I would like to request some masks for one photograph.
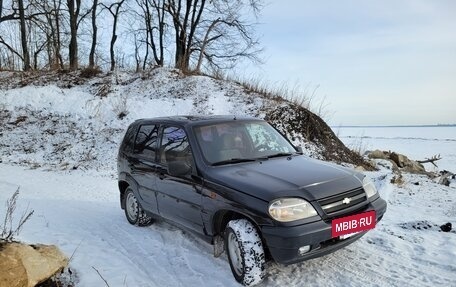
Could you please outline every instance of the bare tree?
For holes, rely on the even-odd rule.
[[[155,55],[155,59],[158,66],[163,66],[164,62],[164,47],[165,25],[165,0],[153,0],[153,4],[156,11],[156,12],[158,23],[157,22],[158,28],[158,38],[159,44],[158,55],[159,56]]]
[[[136,70],[152,65],[162,66],[167,62],[184,71],[195,72],[232,68],[240,59],[247,58],[258,62],[259,45],[254,32],[255,24],[251,20],[252,11],[256,17],[263,0],[137,0],[133,1],[119,0],[95,0],[91,1],[71,0],[0,0],[0,65],[8,65],[12,70],[20,66],[25,70],[43,67],[64,69],[64,57],[68,57],[70,70],[78,70],[79,62],[78,42],[91,47],[88,56],[88,67],[95,67],[96,50],[105,48],[99,44],[98,35],[100,29],[107,29],[97,23],[100,18],[111,18],[114,22],[110,28],[111,38],[109,49],[111,71],[122,64],[136,63]],[[134,40],[134,50],[126,51],[124,47],[115,48],[121,35]],[[118,24],[124,12],[129,12],[127,33],[118,32],[124,28]],[[92,31],[90,41],[83,30],[79,28],[89,14],[91,14],[91,25],[87,25],[86,31]],[[61,47],[68,45],[68,50],[62,51]],[[168,53],[173,53],[174,58],[167,58]],[[100,12],[99,6],[104,7]]]
[[[17,0],[15,1],[9,1],[9,8],[5,9],[5,1],[0,1],[0,23],[8,22],[12,23],[10,26],[12,34],[8,35],[9,39],[9,44],[0,34],[0,43],[10,51],[13,55],[18,57],[22,63],[22,69],[26,71],[32,69],[30,55],[32,53],[35,59],[43,49],[43,43],[32,43],[32,31],[40,31],[40,29],[37,30],[36,27],[40,21],[40,18],[47,14],[47,11],[42,11],[36,10],[36,1],[30,0],[26,3],[22,0]],[[16,41],[20,43],[20,48],[15,46]],[[6,11],[7,15],[3,15],[4,11]],[[14,23],[18,22],[18,27]],[[37,66],[35,62],[33,66]]]
[[[78,52],[78,43],[77,39],[78,33],[78,29],[81,22],[88,14],[90,14],[91,9],[87,9],[87,11],[83,14],[81,14],[81,0],[67,0],[67,6],[69,15],[70,37],[69,50],[69,54],[70,70],[77,70],[79,65]]]
[[[62,0],[53,0],[53,10],[54,14],[55,30],[52,35],[53,35],[53,43],[55,55],[55,65],[57,65],[57,60],[61,69],[65,68],[64,67],[63,60],[61,54],[61,39],[60,35],[61,31],[60,24],[60,14],[62,2]],[[52,19],[51,22],[52,24]]]
[[[42,51],[46,51],[47,57],[47,64],[42,64],[42,66],[46,66],[50,69],[56,69],[60,68],[63,69],[63,60],[60,51],[61,42],[60,44],[61,6],[62,0],[45,1],[39,0],[29,0],[29,5],[33,12],[41,17],[35,17],[31,19],[29,34],[29,40],[31,48],[31,53],[33,53],[33,65],[36,70],[39,65],[39,55]]]
[[[98,0],[93,0],[93,4],[91,9],[92,13],[92,20],[91,18],[92,24],[92,43],[90,52],[89,57],[89,68],[94,68],[95,64],[95,53],[97,42],[97,29],[96,20],[97,12]]]
[[[147,63],[148,63],[149,49],[151,50],[155,64],[162,67],[164,63],[164,52],[165,30],[165,8],[166,0],[135,0],[141,10],[141,14],[137,13],[135,14],[142,18],[145,29],[139,29],[145,32],[145,40],[142,41],[146,44],[146,49],[143,64],[143,68],[144,70]]]
[[[168,0],[167,7],[167,11],[171,16],[173,21],[175,37],[175,67],[185,71],[189,70],[190,48],[193,42],[193,37],[201,19],[201,16],[205,8],[206,0],[187,0],[184,4],[182,0]]]
[[[22,52],[24,64],[24,70],[27,71],[31,69],[30,62],[30,56],[28,51],[27,40],[27,35],[25,19],[25,13],[23,0],[18,0],[18,7],[19,13],[21,41]]]
[[[110,69],[112,72],[115,68],[116,62],[115,57],[114,46],[118,36],[117,35],[116,33],[118,20],[120,12],[121,7],[125,0],[120,0],[122,1],[115,2],[108,6],[102,3],[101,4],[106,10],[110,12],[110,13],[113,18],[112,35],[110,45],[110,53],[111,65]]]
[[[139,54],[139,49],[140,44],[138,42],[137,35],[135,32],[134,36],[135,54],[134,54],[136,66],[135,71],[137,74],[140,70],[141,58]]]
[[[70,70],[74,70],[78,69],[78,54],[77,31],[78,27],[77,20],[80,14],[81,0],[67,0],[67,4],[69,15],[70,27],[70,31],[71,37],[69,47],[69,52]]]
[[[18,7],[16,6],[14,1],[6,1],[10,3],[6,3],[2,0],[0,0],[0,25],[2,26],[2,30],[6,32],[6,27],[10,28],[9,22],[19,19]],[[8,63],[8,67],[14,69],[15,65],[15,57],[19,58],[22,63],[24,60],[22,54],[18,50],[12,43],[3,37],[7,37],[7,35],[2,33],[0,36],[0,44],[9,52],[5,52],[5,57],[6,61],[4,62]]]
[[[244,19],[246,10],[252,11],[256,17],[262,5],[262,0],[214,0],[210,1],[202,0],[168,0],[166,8],[173,21],[175,41],[175,66],[185,71],[192,70],[191,66],[195,65],[193,70],[199,72],[202,68],[203,60],[207,61],[209,67],[216,69],[229,68],[234,66],[239,59],[244,58],[259,61],[257,56],[261,49],[257,48],[259,44],[258,40],[254,38],[254,24]]]
[[[233,67],[240,59],[248,59],[254,62],[262,62],[258,56],[261,51],[258,40],[255,36],[255,24],[248,20],[246,20],[245,11],[251,11],[256,18],[262,6],[261,0],[250,0],[246,1],[240,0],[233,0],[231,1],[225,1],[211,2],[210,12],[209,15],[218,18],[210,20],[210,17],[206,17],[200,28],[203,33],[196,36],[193,52],[197,54],[198,58],[195,70],[199,72],[202,68],[203,60],[205,60],[206,68],[213,70],[228,69]]]

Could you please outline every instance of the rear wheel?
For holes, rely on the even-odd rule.
[[[225,230],[225,248],[233,275],[237,281],[246,286],[252,286],[261,282],[265,276],[265,255],[261,239],[254,225],[249,220],[244,219],[230,221]]]
[[[130,224],[141,226],[148,226],[153,223],[153,219],[145,213],[137,199],[132,189],[128,187],[125,192],[124,200],[125,212],[126,217]]]

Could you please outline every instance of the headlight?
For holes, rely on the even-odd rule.
[[[310,217],[317,215],[317,213],[311,204],[305,200],[300,198],[282,198],[273,201],[269,206],[268,210],[271,217],[276,220],[282,222],[288,222],[302,219]]]
[[[372,197],[377,194],[377,191],[375,185],[369,180],[365,177],[363,180],[363,187],[366,193],[368,198]]]

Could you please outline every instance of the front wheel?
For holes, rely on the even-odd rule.
[[[238,282],[246,286],[252,286],[261,282],[265,276],[265,256],[262,242],[257,230],[251,222],[245,219],[229,221],[225,230],[225,248],[233,275]]]
[[[142,208],[135,195],[132,189],[128,187],[125,192],[124,198],[125,213],[126,217],[130,224],[141,226],[148,226],[153,223],[153,219],[146,214]]]

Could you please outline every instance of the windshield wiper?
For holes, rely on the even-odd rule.
[[[279,153],[267,156],[268,160],[270,158],[280,157],[289,156],[293,155],[293,153],[281,152]]]
[[[222,165],[235,163],[250,162],[256,161],[255,159],[243,158],[232,158],[230,159],[217,162],[210,164],[213,166],[217,166]]]

